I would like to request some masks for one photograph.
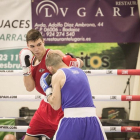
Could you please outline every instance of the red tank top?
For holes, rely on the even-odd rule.
[[[46,95],[42,89],[40,85],[40,79],[43,73],[48,72],[50,73],[48,69],[46,67],[45,63],[46,55],[49,53],[47,52],[51,49],[47,49],[46,52],[41,61],[38,65],[33,65],[34,63],[35,58],[34,56],[31,62],[31,70],[32,76],[35,82],[35,86],[37,91],[42,94],[45,95]]]

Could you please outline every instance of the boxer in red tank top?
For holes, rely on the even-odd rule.
[[[38,30],[31,29],[27,34],[26,39],[28,48],[22,49],[20,52],[19,56],[21,65],[23,69],[24,80],[24,84],[26,88],[27,91],[33,91],[35,87],[36,89],[40,94],[46,95],[44,91],[42,89],[40,85],[40,78],[42,74],[50,71],[46,68],[45,61],[46,57],[50,54],[52,53],[56,53],[60,55],[61,56],[63,61],[69,66],[74,66],[81,67],[83,66],[83,62],[81,59],[77,58],[73,58],[69,55],[65,55],[62,51],[58,50],[54,50],[46,49],[44,45],[43,37],[42,36]],[[52,138],[56,131],[58,126],[59,121],[63,116],[63,112],[61,108],[57,111],[53,109],[47,101],[43,99],[40,104],[39,108],[38,108],[30,122],[29,127],[27,130],[24,140],[38,140],[40,136],[45,136],[49,139]]]

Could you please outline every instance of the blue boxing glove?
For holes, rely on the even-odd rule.
[[[52,93],[52,88],[51,83],[52,75],[49,73],[45,73],[41,76],[40,81],[40,85],[45,93],[46,93],[47,99]]]

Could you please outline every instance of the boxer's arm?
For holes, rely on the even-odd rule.
[[[28,75],[30,76],[23,76],[24,85],[26,89],[26,90],[30,92],[34,90],[35,86],[35,84],[34,80],[32,76],[32,74]]]
[[[19,54],[20,62],[21,65],[23,70],[23,73],[24,77],[23,75],[24,86],[25,86],[27,91],[31,91],[34,90],[35,86],[35,83],[31,74],[31,71],[30,62],[33,56],[32,52],[27,48],[25,48],[21,50]]]
[[[59,70],[59,71],[56,72],[52,77],[52,96],[51,94],[48,98],[48,101],[54,110],[58,110],[61,106],[61,88],[62,88],[64,84],[66,79],[65,80],[65,76],[63,72]]]
[[[80,65],[79,68],[83,67],[84,65],[83,61],[79,58],[75,58],[78,59],[80,61]]]

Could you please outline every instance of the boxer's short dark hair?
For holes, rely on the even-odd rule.
[[[32,29],[28,31],[26,37],[26,41],[28,44],[28,41],[35,41],[39,39],[39,37],[42,41],[43,39],[43,38],[41,34],[38,30]]]

